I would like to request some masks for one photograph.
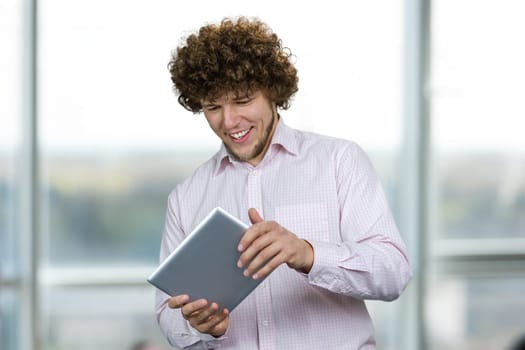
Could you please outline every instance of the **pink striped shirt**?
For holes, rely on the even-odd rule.
[[[223,146],[212,158],[198,168],[191,177],[176,187],[169,197],[165,230],[161,246],[161,261],[170,253],[214,207],[220,206],[249,224],[248,208],[255,207],[265,220],[273,220],[310,242],[314,249],[314,263],[309,275],[302,274],[283,265],[277,269],[231,313],[229,327],[225,335],[219,339],[197,332],[181,316],[180,310],[173,310],[167,307],[167,295],[158,290],[156,295],[157,315],[160,326],[170,344],[181,348],[200,349],[346,349],[375,349],[374,326],[365,306],[364,299],[394,300],[401,294],[411,277],[411,270],[404,245],[390,211],[379,179],[365,153],[353,142],[295,130],[286,126],[281,118],[273,136],[271,144],[263,159],[256,167],[231,159]]]

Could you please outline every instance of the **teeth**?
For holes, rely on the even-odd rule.
[[[232,137],[236,139],[239,139],[246,135],[249,131],[249,129],[247,130],[245,130],[237,133],[231,134]]]

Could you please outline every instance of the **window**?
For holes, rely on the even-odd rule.
[[[0,230],[2,234],[0,238],[0,275],[4,278],[15,278],[16,252],[14,239],[16,230],[15,225],[17,185],[16,179],[18,173],[21,169],[17,167],[16,157],[20,151],[20,129],[22,113],[21,109],[22,103],[20,98],[22,89],[20,84],[22,71],[20,66],[21,56],[21,46],[18,40],[21,29],[21,18],[19,9],[16,1],[7,1],[2,3],[0,18],[0,38],[8,54],[0,56],[0,67],[3,78],[0,82],[0,93],[2,100],[0,107],[0,113],[2,117],[2,126],[0,130]]]
[[[522,64],[525,54],[525,47],[519,42],[520,34],[525,28],[520,16],[525,9],[521,1],[478,2],[465,0],[453,2],[437,1],[433,8],[433,45],[432,126],[434,145],[434,167],[437,183],[435,221],[440,223],[439,234],[444,238],[495,238],[524,237],[523,228],[525,224],[525,179],[522,175],[525,170],[525,142],[517,121],[525,112],[521,97],[525,91],[523,83],[525,69]]]
[[[520,39],[525,29],[525,25],[521,19],[525,9],[525,4],[520,1],[462,1],[434,1],[432,7],[432,25],[430,106],[432,139],[432,159],[430,165],[430,234],[429,251],[431,258],[427,302],[427,328],[430,349],[498,349],[507,348],[522,335],[525,316],[522,294],[525,282],[525,274],[517,266],[523,266],[525,246],[525,144],[520,119],[525,113],[522,97],[525,93],[525,69],[522,63],[525,58],[525,47]]]
[[[21,343],[18,336],[20,328],[22,308],[19,296],[22,289],[19,252],[20,236],[20,229],[15,218],[20,215],[19,206],[21,189],[19,180],[21,168],[18,160],[21,152],[21,142],[20,138],[22,119],[21,83],[22,79],[22,71],[21,66],[22,50],[20,38],[22,34],[22,24],[21,7],[17,1],[3,1],[0,5],[0,40],[3,48],[0,57],[0,94],[1,98],[0,109],[1,122],[0,133],[0,349],[16,349]]]

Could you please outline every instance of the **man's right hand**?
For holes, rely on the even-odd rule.
[[[219,337],[225,334],[229,324],[229,311],[226,309],[219,310],[219,305],[216,303],[210,303],[204,299],[195,300],[190,302],[190,299],[188,295],[180,295],[172,297],[168,300],[168,306],[173,309],[180,308],[183,318],[187,320],[191,326],[201,333],[209,334],[215,337]]]

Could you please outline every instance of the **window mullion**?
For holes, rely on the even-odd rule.
[[[424,310],[424,303],[423,299],[425,282],[425,250],[427,235],[427,176],[429,145],[429,127],[428,102],[426,92],[428,78],[429,64],[428,58],[429,18],[430,0],[405,0],[405,24],[404,95],[403,160],[401,189],[403,201],[401,202],[402,210],[400,225],[408,246],[414,274],[411,289],[413,294],[409,303],[405,321],[407,323],[405,329],[410,330],[406,337],[406,344],[401,344],[404,349],[425,349]]]
[[[39,259],[38,228],[39,217],[38,212],[39,201],[38,160],[37,104],[37,0],[24,0],[23,5],[23,44],[22,49],[23,53],[22,76],[22,123],[20,157],[20,175],[18,188],[20,189],[19,214],[18,218],[21,238],[19,246],[21,265],[21,288],[22,310],[20,330],[20,343],[22,349],[39,350],[40,346],[39,317],[39,308],[38,263]]]

